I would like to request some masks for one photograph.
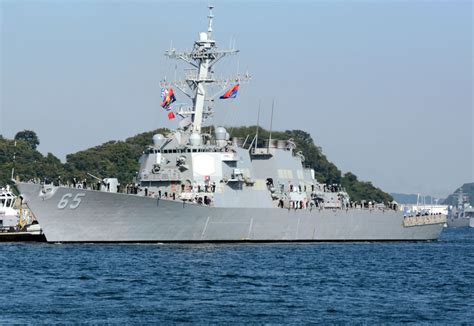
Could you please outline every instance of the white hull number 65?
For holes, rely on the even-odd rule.
[[[85,197],[85,193],[77,193],[71,201],[71,203],[69,206],[70,209],[76,209],[80,205],[82,196],[83,197]],[[68,194],[63,195],[59,202],[57,206],[60,209],[64,209],[69,204],[69,200],[73,197],[71,193],[66,193]]]

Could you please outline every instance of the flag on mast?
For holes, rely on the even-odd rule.
[[[166,88],[162,88],[161,91],[161,97],[162,101],[163,101],[168,93],[168,89]]]
[[[228,90],[221,96],[220,95],[220,99],[236,98],[237,92],[238,94],[239,84],[236,84],[233,86]]]
[[[162,107],[167,110],[169,110],[172,103],[176,101],[173,90],[171,87],[169,90],[167,90],[164,92],[165,94],[163,102],[161,103],[161,107]]]

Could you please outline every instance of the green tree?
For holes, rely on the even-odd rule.
[[[170,132],[168,129],[158,129],[153,131],[147,132],[128,138],[124,141],[110,141],[101,145],[82,151],[72,154],[66,155],[67,163],[65,164],[66,176],[63,180],[71,180],[75,177],[80,179],[89,178],[88,172],[100,178],[111,177],[116,177],[122,184],[131,182],[138,172],[139,166],[138,160],[148,146],[152,144],[152,138],[154,134],[160,133],[166,135]]]
[[[24,130],[22,131],[21,131],[16,134],[14,139],[17,140],[26,142],[32,149],[36,149],[37,147],[40,143],[39,139],[35,132],[30,130]]]
[[[470,203],[470,205],[474,205],[474,182],[470,183],[466,183],[454,191],[454,193],[449,195],[442,203],[442,204],[447,205],[458,205],[458,195],[460,191],[464,194],[466,201]]]
[[[364,200],[369,201],[373,201],[381,203],[388,203],[394,200],[392,196],[384,192],[380,189],[374,186],[371,182],[367,182],[359,181],[356,175],[350,172],[346,172],[342,178],[341,182],[342,186],[346,189],[349,195],[353,201],[359,201]]]
[[[18,176],[22,180],[29,180],[35,178],[43,179],[46,178],[56,182],[58,177],[64,174],[64,166],[59,159],[49,152],[46,157],[36,150],[31,147],[29,143],[21,139],[15,140],[0,138],[0,186],[4,185],[10,180],[13,167],[15,171],[15,176]]]

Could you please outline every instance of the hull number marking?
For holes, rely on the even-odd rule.
[[[69,200],[74,196],[70,193],[66,193],[68,194],[63,195],[59,202],[57,206],[59,210],[60,209],[63,209],[67,207],[69,203]],[[77,193],[71,201],[71,203],[69,206],[70,209],[76,209],[81,203],[81,197],[85,197],[85,193]]]

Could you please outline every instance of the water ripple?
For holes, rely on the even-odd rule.
[[[73,323],[142,324],[147,323],[218,323],[299,324],[303,323],[372,324],[424,323],[429,324],[472,324],[474,317],[474,229],[447,229],[439,242],[385,243],[256,244],[142,245],[101,245],[93,244],[69,245],[0,243],[0,271],[2,285],[0,324]]]

